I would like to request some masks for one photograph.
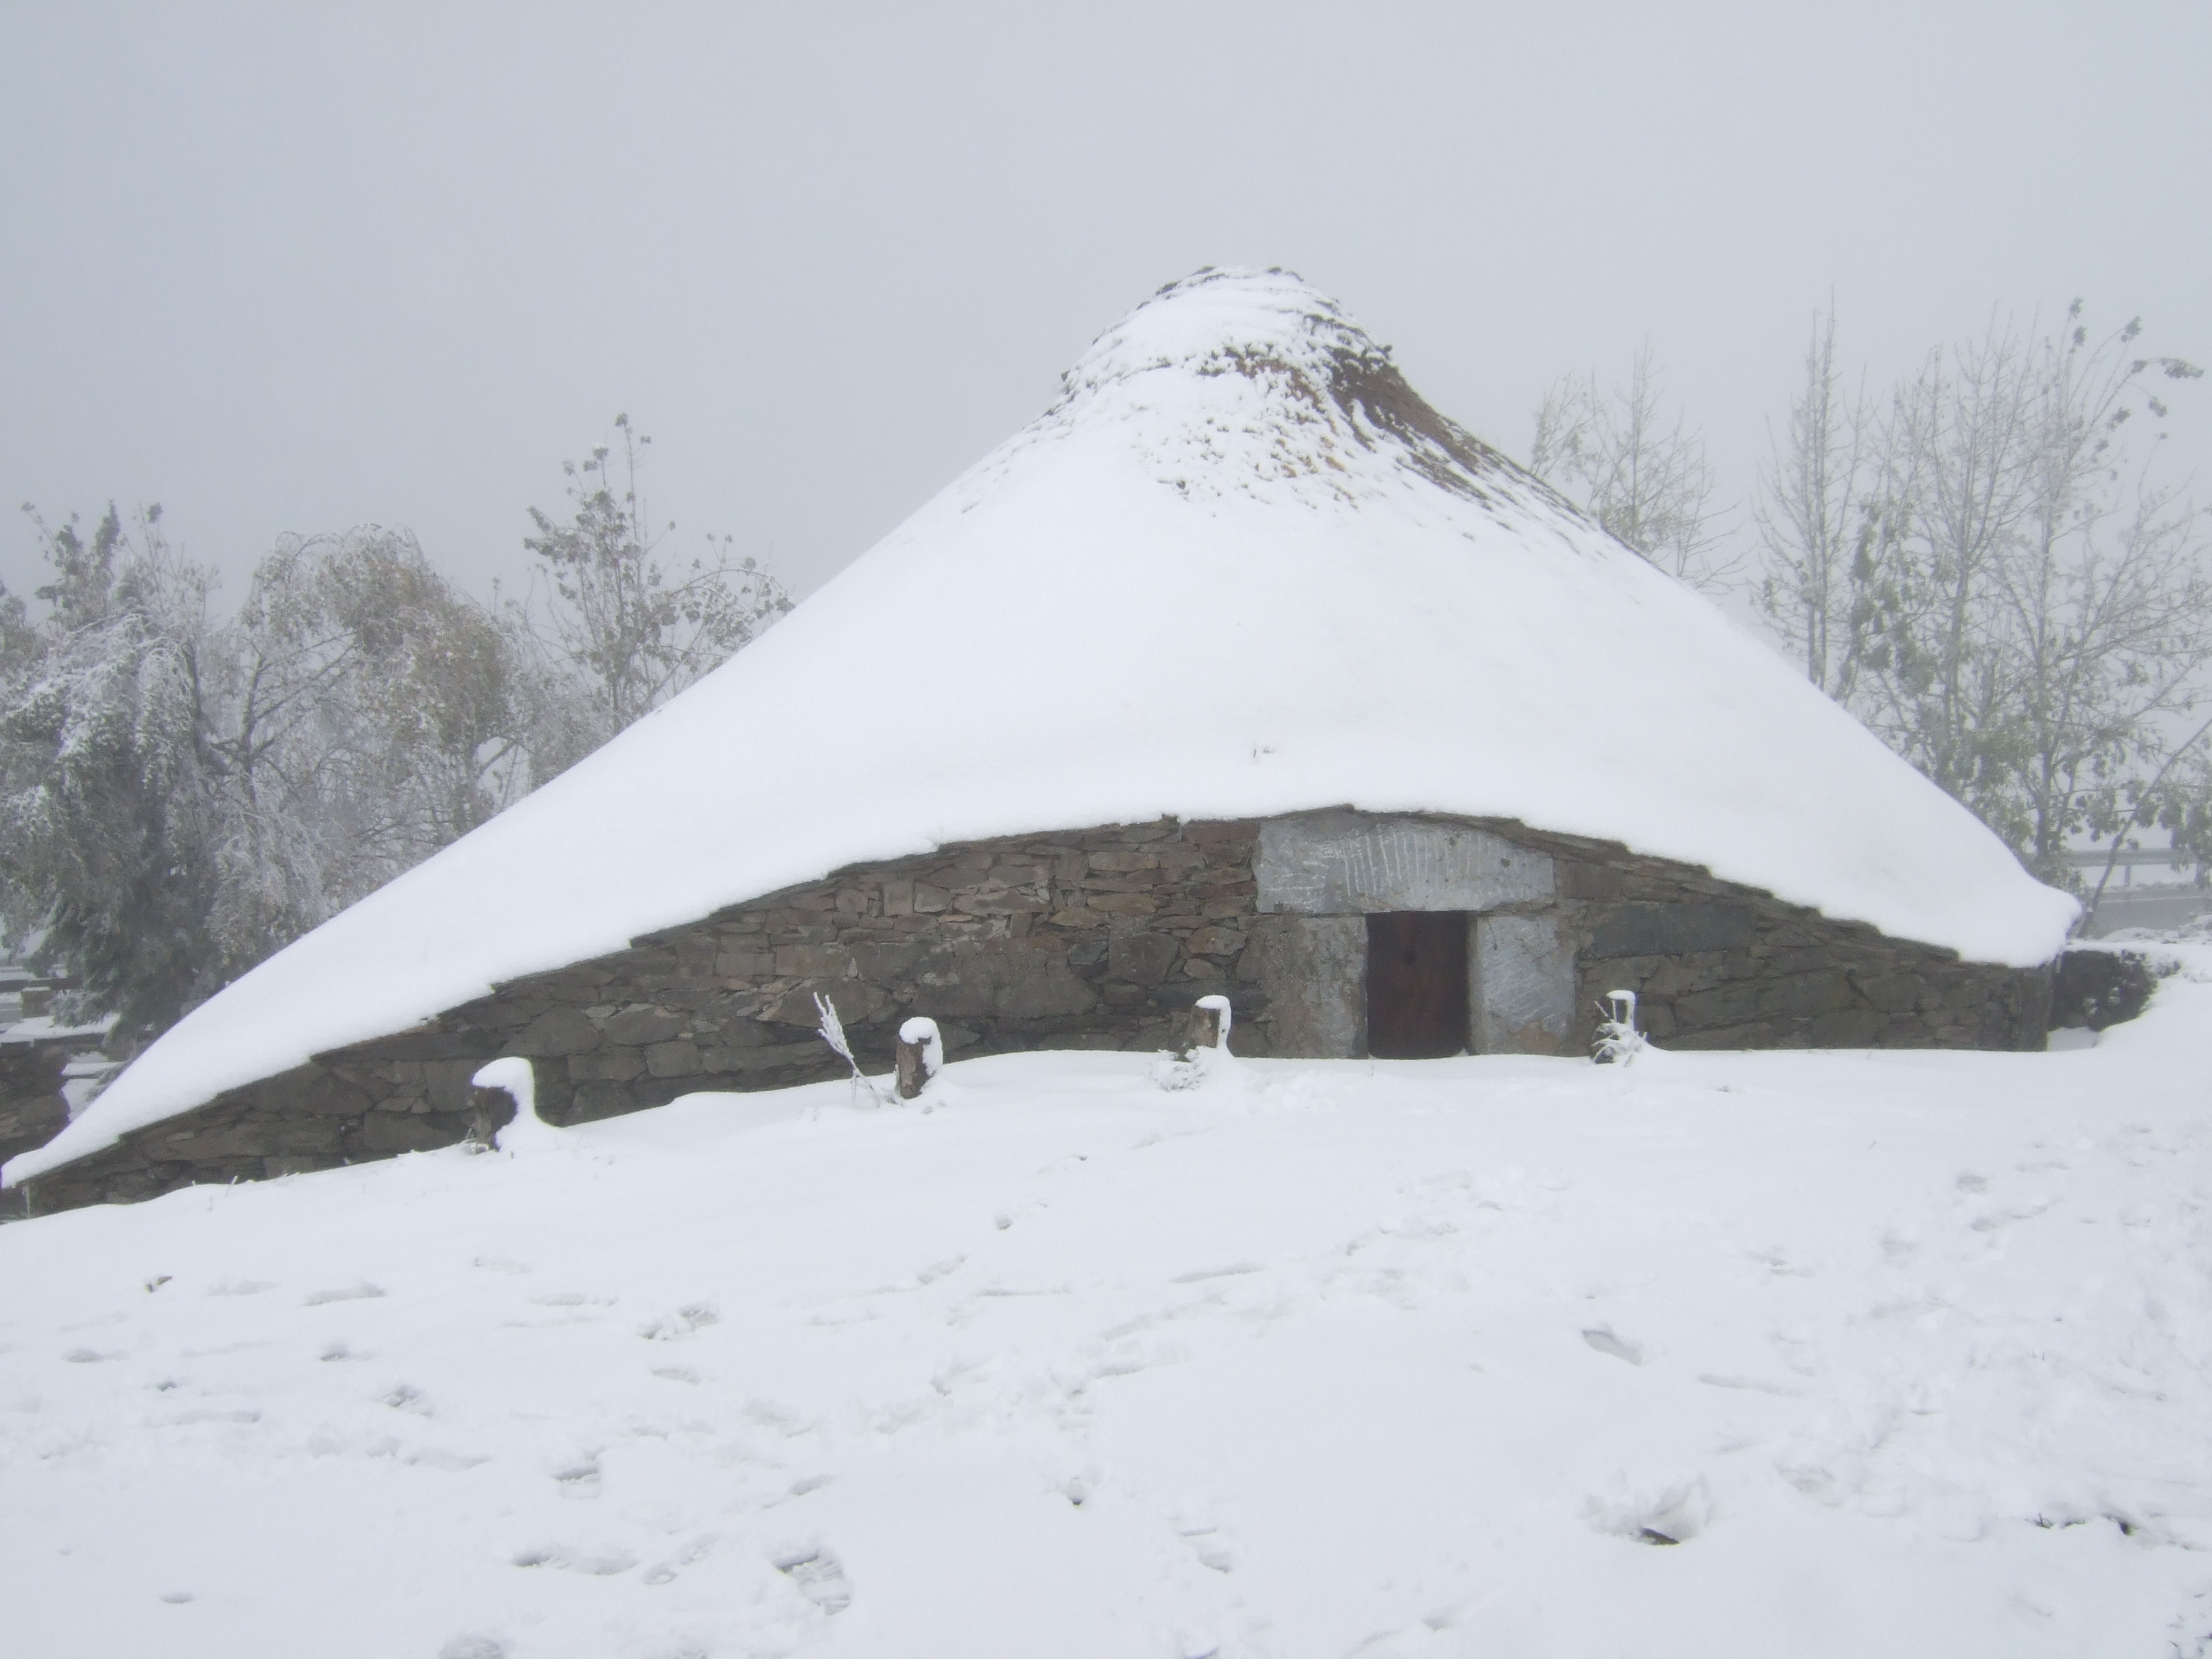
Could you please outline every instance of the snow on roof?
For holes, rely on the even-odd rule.
[[[2033,965],[2058,951],[2077,907],[2029,877],[1996,836],[1711,605],[1615,542],[1529,475],[1436,415],[1337,306],[1287,273],[1206,270],[1165,289],[1101,337],[1066,378],[1060,398],[739,656],[540,791],[254,969],[163,1036],[55,1142],[6,1166],[12,1184],[317,1053],[405,1029],[515,977],[622,948],[634,938],[846,866],[967,840],[1161,817],[1243,818],[1332,805],[1501,818],[1613,842],[1978,961]]]

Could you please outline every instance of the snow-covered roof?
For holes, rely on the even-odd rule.
[[[1511,463],[1435,415],[1339,307],[1287,273],[1207,270],[1165,289],[1103,336],[1066,376],[1060,399],[729,663],[540,791],[258,966],[167,1032],[55,1142],[6,1166],[16,1182],[319,1052],[405,1029],[515,977],[622,948],[633,938],[853,864],[915,854],[948,842],[1154,818],[1243,818],[1331,805],[1502,818],[1626,845],[1973,959],[2027,966],[2053,956],[2076,913],[2073,900],[2033,880],[1995,836],[1701,596],[1661,574]]]

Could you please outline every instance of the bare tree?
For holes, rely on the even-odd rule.
[[[1757,592],[1761,609],[1802,664],[1808,680],[1840,702],[1850,701],[1875,615],[1874,590],[1881,543],[1879,514],[1868,498],[1868,471],[1875,457],[1864,396],[1847,393],[1836,359],[1836,321],[1833,309],[1814,319],[1800,390],[1790,403],[1786,438],[1771,439],[1753,512],[1765,570]]]
[[[554,600],[533,615],[540,636],[582,675],[590,702],[589,736],[602,742],[709,672],[791,606],[780,584],[752,558],[737,556],[728,538],[709,544],[710,556],[679,568],[662,561],[659,547],[672,524],[656,530],[640,487],[641,457],[652,439],[635,431],[626,415],[616,416],[618,447],[601,444],[585,462],[565,464],[571,515],[565,524],[534,507],[529,511],[537,532],[524,545],[545,562]]]
[[[1848,442],[1836,425],[1821,439],[1824,395],[1835,384],[1831,334],[1817,333],[1805,393],[1793,408],[1790,444],[1769,477],[1762,526],[1771,592],[1793,644],[1823,628],[1826,686],[1916,765],[1996,830],[2044,879],[2063,881],[2069,839],[2185,810],[2167,800],[2189,771],[2173,772],[2172,741],[2212,668],[2212,586],[2204,576],[2196,515],[2130,460],[2118,440],[2131,417],[2166,415],[2151,382],[2197,377],[2186,362],[2135,356],[2137,322],[2092,345],[2078,302],[2057,336],[1995,320],[1978,339],[1936,353],[1897,390],[1878,428],[1862,414]],[[1832,489],[1847,464],[1858,480],[1859,503],[1839,502]],[[1846,528],[1851,540],[1839,611],[1835,574]]]
[[[1741,561],[1717,562],[1711,501],[1715,480],[1702,441],[1679,411],[1669,421],[1662,411],[1663,382],[1648,343],[1633,360],[1627,386],[1609,397],[1601,392],[1596,376],[1562,378],[1546,395],[1536,412],[1530,470],[1581,503],[1603,528],[1667,573],[1699,587],[1725,588]]]

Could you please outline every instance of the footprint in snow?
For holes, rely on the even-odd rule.
[[[550,1473],[563,1498],[585,1499],[596,1498],[601,1492],[602,1474],[595,1456],[587,1456],[553,1469]]]
[[[673,1581],[682,1571],[705,1559],[711,1552],[716,1540],[711,1534],[693,1540],[674,1555],[653,1565],[641,1575],[641,1582],[649,1585],[659,1586]]]
[[[1597,1530],[1646,1545],[1677,1546],[1699,1535],[1711,1524],[1711,1504],[1705,1480],[1702,1477],[1655,1490],[1636,1490],[1619,1486],[1610,1495],[1591,1497],[1585,1501],[1584,1516]]]
[[[846,1611],[852,1601],[851,1585],[837,1557],[826,1548],[810,1547],[782,1553],[775,1557],[772,1564],[789,1578],[799,1592],[828,1616]]]
[[[653,1319],[639,1327],[638,1334],[649,1340],[667,1341],[681,1340],[704,1328],[719,1322],[719,1312],[714,1304],[703,1302],[686,1305],[677,1310],[674,1313]]]
[[[636,1565],[636,1556],[617,1546],[606,1546],[593,1551],[560,1544],[550,1544],[519,1550],[510,1558],[514,1565],[525,1568],[551,1566],[590,1576],[613,1577],[627,1571]]]
[[[390,1407],[427,1418],[434,1414],[427,1396],[411,1385],[400,1383],[379,1397],[379,1402]]]
[[[1583,1328],[1581,1334],[1583,1340],[1593,1350],[1638,1366],[1644,1364],[1645,1352],[1641,1344],[1620,1337],[1607,1326]]]
[[[381,1298],[387,1294],[380,1286],[362,1280],[354,1285],[331,1289],[313,1292],[303,1298],[302,1305],[311,1307],[354,1300]]]

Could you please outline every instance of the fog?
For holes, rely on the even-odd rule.
[[[10,234],[0,317],[0,495],[60,515],[159,501],[185,550],[224,571],[232,599],[274,536],[373,521],[412,526],[432,556],[479,592],[523,577],[526,506],[558,503],[561,459],[585,453],[622,410],[656,438],[649,489],[684,538],[726,531],[802,592],[818,585],[1042,405],[1087,341],[1161,283],[1208,262],[1287,265],[1344,301],[1437,406],[1519,456],[1545,386],[1568,370],[1618,379],[1646,340],[1721,469],[1723,500],[1741,500],[1793,386],[1812,313],[1834,301],[1846,358],[1881,382],[2002,310],[2054,318],[2078,295],[2099,326],[2144,316],[2149,349],[2212,359],[2203,163],[2212,152],[2212,11],[2198,4],[1867,6],[1621,6],[618,7],[385,4],[374,8],[17,5],[0,64],[0,201]],[[2176,472],[2199,468],[2212,422],[2203,384],[2177,390]],[[0,533],[0,580],[20,592],[39,580],[31,526]]]

